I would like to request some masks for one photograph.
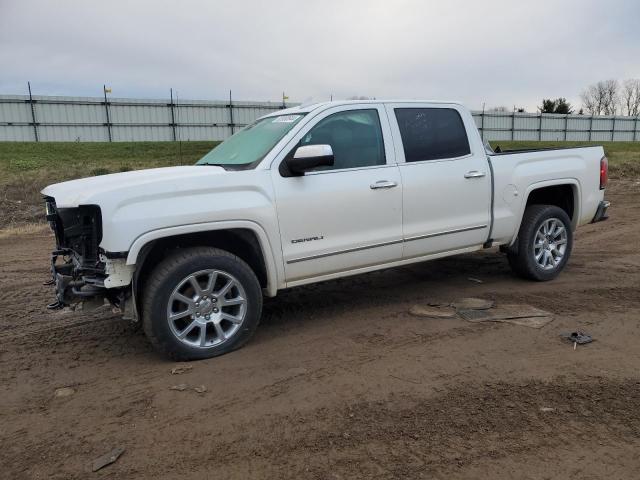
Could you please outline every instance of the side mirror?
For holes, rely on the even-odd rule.
[[[293,156],[287,159],[286,163],[289,170],[293,175],[303,175],[305,172],[321,166],[331,166],[335,163],[332,148],[329,144],[320,144],[318,145],[311,145],[301,146],[297,148]]]

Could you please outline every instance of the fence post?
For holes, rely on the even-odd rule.
[[[30,82],[28,82],[29,101],[30,105],[32,119],[32,123],[34,132],[35,142],[39,141],[37,126],[35,112],[35,108],[34,101],[32,97],[32,93],[30,85]]]
[[[174,106],[172,88],[170,88],[170,101],[171,123],[173,136],[173,140],[174,142],[177,140],[175,119]]]
[[[640,114],[638,114],[635,119],[634,126],[634,130],[633,139],[634,143],[637,139],[638,121],[639,116],[640,118]]]
[[[567,137],[568,121],[568,115],[569,114],[565,115],[564,136],[564,141],[567,141]]]
[[[616,116],[614,111],[613,122],[611,138],[611,141],[614,141],[615,136],[616,120]]]
[[[111,125],[109,111],[107,97],[107,92],[106,85],[103,85],[104,101],[106,116],[106,124],[108,132],[108,136],[109,142],[112,142],[112,138]]]
[[[485,106],[483,102],[483,107],[481,115],[481,128],[480,126],[481,133],[481,137],[483,144],[485,140],[484,122],[485,114]]]
[[[588,141],[591,142],[592,140],[592,133],[593,119],[594,115],[592,114],[590,118],[589,129],[589,134]]]
[[[539,141],[542,141],[543,123],[543,114],[544,113],[540,112],[539,117]]]
[[[511,140],[514,141],[515,139],[515,120],[516,116],[515,107],[514,110],[512,114],[511,136]]]
[[[233,136],[234,132],[234,122],[233,111],[232,96],[232,92],[230,89],[229,94],[229,109],[230,123],[231,133]]]

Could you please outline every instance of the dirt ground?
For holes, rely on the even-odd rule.
[[[613,182],[606,196],[612,201],[611,220],[578,230],[574,252],[565,272],[553,283],[533,283],[513,278],[504,257],[492,250],[295,289],[266,302],[264,318],[255,337],[245,348],[223,357],[188,364],[192,369],[179,375],[170,373],[175,365],[154,353],[141,332],[106,309],[90,313],[45,310],[52,297],[50,287],[43,287],[52,238],[45,234],[0,239],[0,477],[10,479],[35,478],[135,478],[164,479],[239,478],[351,478],[632,479],[640,476],[640,182]],[[554,321],[540,330],[500,323],[471,323],[458,319],[432,319],[413,317],[407,312],[413,305],[468,296],[492,299],[499,303],[524,303],[554,312]],[[591,333],[597,341],[577,348],[561,341],[560,334],[578,329]],[[114,464],[92,474],[91,461],[119,446],[127,450]],[[55,391],[66,386],[74,389],[70,396],[57,396]],[[181,392],[169,388],[181,383],[189,387]],[[204,394],[192,389],[204,385]]]

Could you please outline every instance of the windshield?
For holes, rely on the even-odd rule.
[[[247,166],[255,164],[264,158],[267,153],[275,146],[277,142],[289,132],[300,120],[304,116],[300,114],[295,114],[264,118],[249,125],[217,146],[198,161],[198,165]]]

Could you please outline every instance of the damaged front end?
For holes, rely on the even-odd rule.
[[[110,259],[107,254],[100,249],[99,245],[102,239],[102,220],[100,207],[96,205],[82,205],[71,208],[57,208],[54,197],[45,197],[46,217],[55,235],[56,247],[51,256],[51,267],[52,279],[47,283],[55,286],[56,301],[49,305],[48,308],[55,309],[71,306],[87,301],[100,304],[105,298],[114,306],[124,309],[125,300],[130,296],[127,286],[130,282],[132,267],[127,267],[123,258]]]

